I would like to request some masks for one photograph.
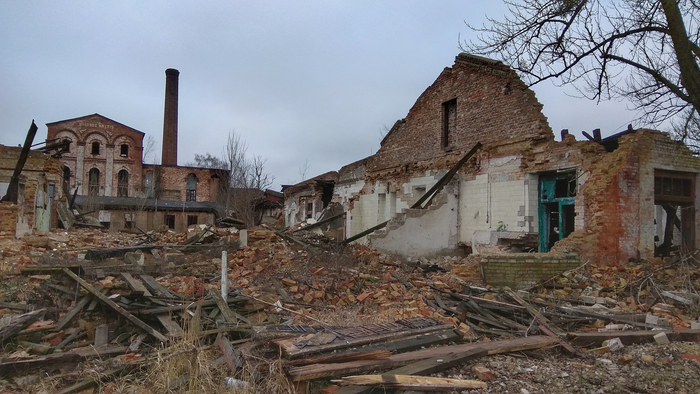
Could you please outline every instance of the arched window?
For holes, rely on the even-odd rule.
[[[122,144],[120,148],[120,156],[123,157],[128,157],[129,146],[126,144]]]
[[[197,178],[195,174],[192,173],[187,176],[186,197],[186,201],[196,201]]]
[[[118,185],[117,192],[118,192],[117,196],[120,197],[128,197],[129,174],[127,170],[123,169],[122,170],[118,172]]]
[[[63,188],[64,192],[68,195],[70,192],[70,181],[71,171],[69,167],[65,165],[63,167]]]
[[[93,168],[89,170],[88,177],[88,194],[91,196],[95,196],[99,195],[100,179],[100,172],[98,168]]]
[[[100,153],[100,143],[96,141],[92,143],[91,148],[91,153],[94,155],[99,155]]]

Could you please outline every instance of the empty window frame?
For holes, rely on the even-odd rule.
[[[117,193],[118,197],[128,197],[129,175],[128,171],[126,169],[122,169],[122,170],[118,172],[118,184]]]
[[[125,219],[124,228],[127,229],[134,229],[136,225],[136,214],[132,213],[128,213],[126,214],[125,215]]]
[[[456,106],[457,104],[457,98],[442,103],[442,129],[441,144],[444,149],[451,147],[454,143],[454,135],[456,130],[457,112]]]
[[[92,196],[96,196],[99,194],[100,182],[100,171],[96,168],[91,168],[88,173],[88,195]]]
[[[195,225],[198,223],[198,216],[196,215],[188,215],[187,218],[187,224],[188,226]]]
[[[165,214],[164,217],[164,224],[168,226],[169,229],[174,229],[175,227],[175,215],[167,214]]]
[[[122,144],[120,147],[120,156],[123,157],[128,157],[129,146],[126,144]]]
[[[100,143],[96,141],[91,143],[91,154],[94,155],[99,155],[100,153]]]
[[[308,202],[306,205],[306,219],[312,218],[313,216],[313,202]]]
[[[186,201],[196,201],[197,178],[195,174],[189,174],[186,179]]]
[[[153,198],[154,196],[154,174],[151,172],[149,172],[145,174],[144,183],[144,190],[147,198]]]

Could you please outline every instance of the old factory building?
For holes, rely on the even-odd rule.
[[[395,123],[376,154],[328,174],[285,188],[285,218],[290,226],[308,218],[319,220],[337,215],[348,241],[364,242],[383,251],[413,258],[454,253],[480,256],[485,277],[501,275],[496,268],[511,261],[539,263],[553,261],[564,268],[591,259],[608,264],[666,254],[673,250],[695,248],[698,244],[698,176],[700,161],[683,145],[662,132],[633,128],[603,139],[597,129],[588,141],[578,141],[564,129],[561,142],[556,141],[536,96],[509,67],[497,61],[461,53],[418,98],[406,117]],[[507,253],[510,259],[498,258]]]
[[[212,224],[217,214],[223,215],[223,206],[219,202],[220,190],[225,186],[228,179],[228,172],[223,170],[177,166],[178,112],[178,85],[179,71],[168,68],[166,75],[165,105],[163,135],[162,165],[143,164],[143,148],[144,133],[98,114],[48,123],[47,140],[70,140],[68,152],[62,154],[62,186],[69,196],[76,195],[75,202],[80,206],[99,213],[99,222],[112,228],[121,229],[138,228],[148,230],[164,225],[177,231],[183,231],[188,225],[201,223]]]

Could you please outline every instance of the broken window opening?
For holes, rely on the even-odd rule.
[[[334,184],[333,182],[324,182],[322,185],[322,198],[323,208],[327,207],[331,201],[333,196]]]
[[[91,146],[91,154],[94,155],[99,155],[100,153],[100,143],[98,142],[93,142]]]
[[[198,216],[194,215],[188,215],[187,218],[187,223],[188,227],[192,225],[196,225],[198,222]]]
[[[148,172],[145,176],[144,183],[144,188],[145,194],[147,198],[153,198],[154,196],[154,175],[152,172]]]
[[[164,224],[166,224],[170,230],[175,228],[175,215],[167,214],[165,214],[164,217]]]
[[[124,228],[127,229],[134,229],[136,226],[136,214],[132,213],[128,213],[126,214],[125,215],[125,221]]]
[[[539,244],[540,252],[544,253],[548,251],[560,240],[565,238],[573,232],[575,228],[575,197],[577,189],[576,179],[576,171],[560,172],[548,173],[540,175],[539,188],[540,201],[539,202],[539,236],[540,240]]]
[[[187,176],[186,183],[187,183],[186,188],[186,201],[196,201],[197,178],[195,174],[192,173]]]
[[[127,144],[122,144],[120,148],[120,156],[123,157],[128,157],[128,153],[129,147]]]
[[[65,165],[63,167],[63,185],[62,183],[63,190],[65,195],[70,195],[70,183],[71,171],[69,167]]]
[[[88,177],[88,196],[99,196],[100,179],[99,181],[100,176],[100,172],[98,168],[93,168],[89,170]]]
[[[118,174],[118,178],[117,197],[128,197],[129,174],[126,169],[121,169]]]
[[[654,186],[656,234],[654,238],[655,244],[655,256],[664,257],[674,253],[691,251],[695,248],[695,209],[694,205],[695,195],[695,174],[673,171],[655,170]]]
[[[386,215],[386,201],[387,203],[386,193],[379,193],[378,196],[378,214],[377,214],[379,223],[387,220]]]
[[[306,219],[314,218],[313,217],[313,202],[310,202],[306,204]]]
[[[456,108],[457,100],[456,98],[445,102],[442,105],[442,120],[443,118],[442,127],[442,134],[441,143],[443,148],[446,149],[450,148],[453,144],[454,134],[456,129],[457,113]]]

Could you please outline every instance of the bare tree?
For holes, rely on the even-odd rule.
[[[488,23],[479,28],[468,26],[478,33],[478,39],[460,42],[461,49],[476,54],[498,56],[517,71],[528,84],[533,85],[549,79],[560,85],[571,85],[584,97],[598,101],[616,98],[628,98],[636,109],[643,111],[642,119],[656,126],[669,119],[675,120],[676,126],[694,126],[700,107],[700,70],[698,66],[700,27],[700,8],[697,0],[518,0],[505,2],[511,12],[503,21],[488,17]],[[693,133],[681,133],[680,137],[691,138]]]
[[[308,162],[308,159],[305,159],[304,163],[298,168],[298,174],[300,179],[299,182],[306,180],[310,166]]]
[[[143,162],[150,164],[155,164],[156,159],[154,155],[155,155],[155,140],[152,135],[148,135],[145,141],[143,149]]]
[[[259,224],[255,214],[256,205],[263,196],[264,190],[270,187],[274,181],[274,177],[265,171],[266,159],[260,156],[248,157],[247,152],[248,147],[239,134],[231,130],[221,154],[221,159],[208,153],[195,155],[194,162],[187,164],[193,166],[200,167],[222,169],[229,171],[229,181],[222,183],[221,195],[228,211],[232,211],[239,219],[243,220],[250,226]]]

